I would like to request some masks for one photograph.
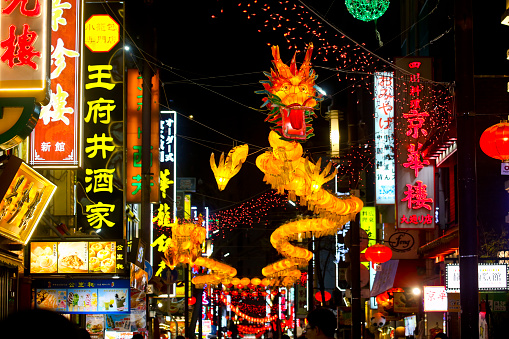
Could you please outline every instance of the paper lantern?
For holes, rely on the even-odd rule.
[[[235,147],[229,152],[225,160],[224,153],[222,153],[218,164],[216,167],[214,153],[211,154],[210,161],[210,165],[216,179],[217,184],[220,191],[224,190],[227,184],[231,178],[239,172],[243,163],[246,159],[248,154],[248,145],[244,145]]]
[[[389,6],[389,0],[346,0],[345,4],[350,14],[359,20],[367,22],[377,19],[383,15]]]
[[[366,249],[365,254],[366,259],[372,262],[373,263],[382,263],[386,262],[391,259],[392,255],[392,250],[388,247],[384,245],[380,244],[376,244],[372,246],[371,246]]]
[[[324,291],[324,298],[325,302],[329,301],[331,299],[331,295],[328,291]],[[320,302],[322,302],[322,294],[319,290],[319,292],[315,293],[315,299]]]
[[[193,295],[193,297],[188,298],[188,305],[194,305],[196,303],[196,299]]]
[[[509,161],[509,123],[504,121],[486,129],[481,136],[480,141],[480,146],[482,151],[488,156],[505,162]]]

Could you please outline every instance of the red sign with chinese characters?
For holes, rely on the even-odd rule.
[[[37,102],[46,102],[48,95],[50,55],[48,40],[50,36],[49,29],[51,14],[51,0],[6,0],[1,2],[0,23],[0,97],[34,97]]]
[[[399,100],[401,109],[397,112],[395,136],[397,140],[396,184],[397,218],[398,229],[434,229],[435,225],[434,220],[434,165],[424,158],[423,146],[430,132],[430,115],[428,107],[428,96],[431,95],[430,83],[424,79],[432,79],[431,64],[431,58],[406,58],[395,61],[397,65],[409,72],[403,75],[406,85],[399,95]]]
[[[76,37],[80,26],[79,7],[81,2],[76,0],[53,0],[51,28],[51,84],[50,101],[48,105],[42,106],[38,124],[33,131],[30,138],[30,165],[37,167],[68,168],[76,168],[79,164],[79,149],[78,145],[79,137],[79,99],[78,80],[80,60],[79,41]]]

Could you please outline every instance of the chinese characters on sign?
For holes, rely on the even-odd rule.
[[[376,191],[376,204],[395,204],[395,175],[394,152],[394,95],[393,72],[375,72],[374,77],[375,126],[375,161]]]
[[[11,156],[4,164],[2,173],[0,177],[0,234],[8,239],[25,244],[28,242],[36,226],[55,190],[56,186],[15,156]]]
[[[508,290],[508,264],[478,264],[478,286],[479,290]],[[448,264],[446,267],[446,285],[447,289],[452,291],[456,290],[459,291],[460,287],[460,278],[459,265],[455,264]]]
[[[31,135],[30,142],[30,159],[29,163],[35,167],[44,166],[73,168],[78,166],[80,157],[78,145],[79,139],[79,98],[78,81],[80,58],[80,46],[79,41],[76,37],[80,26],[79,8],[81,2],[76,0],[53,0],[51,23],[51,83],[49,104],[42,106],[38,123]]]
[[[128,203],[141,203],[142,167],[142,111],[143,87],[144,83],[142,78],[137,69],[128,69],[127,98],[127,197],[126,199]],[[159,201],[159,114],[159,77],[157,73],[152,79],[151,96],[151,143],[150,166],[150,201],[154,203]]]
[[[80,206],[78,210],[78,222],[81,227],[101,230],[101,236],[105,239],[123,238],[125,205],[123,197],[123,121],[124,117],[123,106],[123,41],[106,51],[96,52],[88,47],[83,49],[83,97],[84,103],[82,124],[83,128],[82,148],[83,156],[83,168],[78,171],[77,201]],[[111,3],[106,7],[99,3],[86,3],[84,10],[84,20],[90,22],[95,15],[112,17],[116,17],[116,12],[123,9],[123,3]],[[84,33],[86,42],[90,35],[98,34],[94,30],[95,25],[85,25]]]
[[[424,312],[448,312],[448,299],[446,290],[445,286],[423,286],[424,292]]]
[[[426,100],[427,87],[425,83],[421,81],[421,77],[431,79],[431,60],[426,58],[419,58],[409,61],[401,59],[397,61],[397,65],[409,71],[409,78],[405,98],[403,94],[400,99],[403,103],[402,111],[398,114],[396,122],[396,136],[398,141],[396,170],[397,174],[396,192],[397,200],[397,219],[398,229],[434,229],[434,166],[426,159],[422,149],[428,135],[429,121],[430,115],[427,111]]]

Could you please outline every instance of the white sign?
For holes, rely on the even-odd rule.
[[[374,100],[375,108],[374,112],[375,120],[375,165],[376,187],[376,204],[395,204],[395,173],[394,150],[394,95],[393,72],[374,72]]]
[[[501,165],[501,175],[509,175],[509,163],[502,162]]]
[[[507,281],[508,279],[507,274],[508,268],[507,264],[478,264],[478,290],[508,290],[508,285]],[[447,290],[460,290],[460,272],[458,264],[448,264],[446,267],[446,282]]]
[[[424,312],[448,312],[448,301],[447,294],[445,286],[424,286]]]

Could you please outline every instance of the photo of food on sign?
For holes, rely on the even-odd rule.
[[[89,273],[115,273],[116,261],[116,242],[89,242]]]
[[[88,242],[58,242],[58,273],[88,273]]]
[[[40,242],[38,243],[31,243],[30,270],[31,273],[57,273],[57,242]]]
[[[60,290],[43,289],[37,290],[36,297],[36,307],[39,308],[46,309],[54,311],[59,311],[61,312],[66,311],[66,302],[67,298],[65,290]]]

